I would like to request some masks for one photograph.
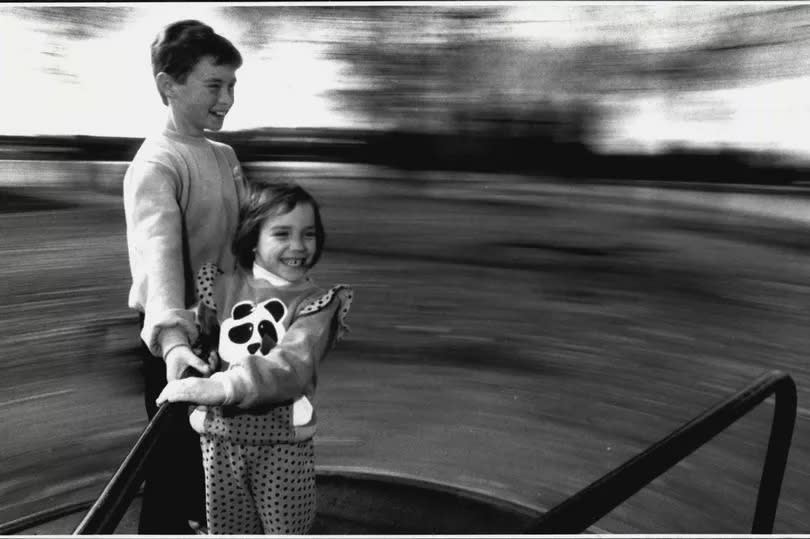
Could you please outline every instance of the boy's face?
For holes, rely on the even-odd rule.
[[[183,84],[173,80],[169,83],[171,90],[168,94],[170,110],[174,129],[181,133],[191,135],[202,135],[205,130],[217,131],[222,128],[225,116],[234,102],[234,89],[236,81],[235,67],[228,65],[214,65],[210,56],[204,56],[195,66]]]
[[[265,219],[260,229],[255,254],[255,261],[258,265],[276,275],[294,283],[305,276],[316,253],[317,245],[314,209],[311,204],[299,203],[291,211],[271,216]]]

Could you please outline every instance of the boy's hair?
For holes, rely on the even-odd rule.
[[[183,20],[172,23],[161,30],[155,38],[151,45],[151,57],[153,76],[161,72],[165,72],[181,84],[185,83],[188,76],[200,59],[206,56],[212,57],[214,65],[226,65],[238,68],[242,65],[242,56],[234,45],[226,38],[218,34],[209,26],[197,20]],[[159,90],[163,103],[168,104],[166,96]]]
[[[315,223],[316,243],[316,249],[311,263],[310,268],[316,264],[322,252],[325,240],[325,233],[317,201],[304,189],[298,185],[288,182],[273,182],[252,180],[248,183],[247,192],[240,208],[239,224],[231,247],[239,265],[243,268],[249,270],[253,267],[255,256],[254,249],[257,245],[261,227],[266,218],[291,212],[299,203],[310,204],[313,209]]]

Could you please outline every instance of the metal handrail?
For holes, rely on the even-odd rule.
[[[772,534],[778,501],[796,418],[797,402],[796,385],[790,376],[777,370],[762,375],[749,385],[716,405],[628,461],[570,497],[537,519],[525,532],[531,534],[581,533],[642,488],[731,425],[771,395],[775,395],[775,406],[768,446],[762,472],[751,534]]]
[[[136,495],[143,480],[146,462],[160,439],[162,433],[178,421],[187,421],[188,403],[164,403],[159,408],[105,488],[74,531],[73,535],[107,535],[113,533]]]
[[[585,531],[605,515],[650,482],[720,433],[772,394],[776,397],[771,433],[762,473],[752,529],[753,534],[771,533],[795,423],[797,400],[795,383],[790,376],[780,371],[772,371],[761,376],[748,386],[708,410],[622,465],[583,489],[535,520],[525,533],[540,534],[579,533]],[[135,496],[142,480],[145,463],[164,431],[176,421],[186,421],[187,403],[165,403],[158,410],[99,497],[74,531],[73,535],[98,534],[112,534]]]

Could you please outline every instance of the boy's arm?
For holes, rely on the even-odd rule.
[[[234,178],[237,195],[237,200],[241,201],[244,200],[245,192],[247,188],[247,180],[240,162],[234,150],[231,146],[227,146],[231,166]]]
[[[154,162],[133,163],[131,172],[124,180],[124,203],[127,220],[127,236],[135,289],[145,315],[141,337],[155,356],[165,356],[170,352],[190,344],[197,337],[192,313],[185,308],[184,262],[182,244],[182,216],[177,200],[178,178],[167,166]],[[187,354],[183,354],[186,362],[192,360]]]

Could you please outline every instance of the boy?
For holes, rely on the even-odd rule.
[[[150,420],[158,410],[154,401],[167,382],[180,378],[187,369],[206,375],[212,370],[204,358],[197,357],[190,348],[197,336],[197,329],[187,309],[195,300],[193,278],[203,263],[215,261],[225,269],[236,265],[229,246],[237,225],[239,202],[245,186],[236,154],[231,147],[205,138],[205,130],[218,131],[234,101],[235,71],[243,64],[239,51],[226,39],[198,20],[184,20],[169,25],[158,34],[151,46],[152,69],[157,90],[169,113],[163,131],[146,138],[126,172],[123,193],[132,284],[128,305],[140,313],[140,336],[145,346],[143,358],[146,410]],[[190,523],[204,520],[204,495],[202,465],[198,436],[184,419],[168,428],[147,467],[138,534],[194,534]]]

